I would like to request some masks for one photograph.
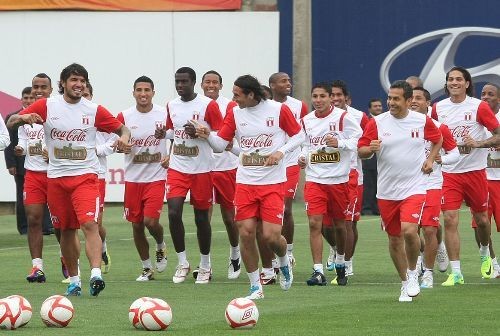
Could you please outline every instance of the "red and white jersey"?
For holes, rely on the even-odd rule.
[[[37,113],[42,118],[43,122],[46,143],[49,155],[49,163],[47,172],[48,178],[54,178],[66,176],[77,176],[89,173],[97,174],[99,167],[99,163],[96,152],[96,131],[113,132],[119,129],[122,125],[106,108],[82,98],[78,103],[72,104],[66,102],[62,95],[49,98],[38,100],[19,114]]]
[[[253,185],[261,185],[283,183],[286,179],[286,162],[281,159],[277,165],[262,166],[267,157],[282,147],[287,140],[287,136],[292,136],[299,133],[301,129],[289,108],[285,105],[271,100],[264,100],[255,106],[241,109],[237,106],[230,111],[224,120],[224,124],[218,134],[223,140],[230,141],[236,137],[241,149],[240,158],[236,178],[237,183]]]
[[[35,124],[31,125],[23,125],[18,128],[18,136],[19,140],[18,145],[23,148],[25,155],[26,153],[24,166],[27,170],[40,172],[47,171],[48,167],[48,163],[44,161],[42,154],[43,151],[46,147],[44,136],[45,134],[43,126],[44,125]]]
[[[238,165],[238,157],[229,151],[224,151],[221,153],[213,153],[215,160],[215,166],[213,171],[224,171],[236,169]],[[219,107],[223,120],[227,114],[227,111],[231,110],[233,107],[237,105],[236,102],[232,101],[225,97],[221,96],[220,95],[216,101]]]
[[[494,148],[489,148],[488,152],[486,173],[488,181],[489,180],[500,180],[500,151],[499,151]],[[500,122],[500,112],[497,112],[496,115],[497,120]],[[486,132],[488,137],[492,136],[491,132]]]
[[[434,104],[432,112],[432,117],[444,124],[447,125],[455,139],[458,147],[461,154],[458,162],[450,165],[443,165],[443,171],[449,173],[460,173],[484,169],[486,166],[488,152],[488,148],[471,148],[465,147],[463,138],[467,135],[471,136],[474,140],[483,140],[487,138],[486,128],[491,131],[500,126],[498,121],[487,103],[475,98],[467,96],[461,103],[454,103],[448,98]]]
[[[448,152],[457,147],[455,140],[448,127],[433,119],[432,120],[441,133],[443,139],[442,148],[439,153],[442,155],[446,152]],[[441,164],[434,162],[433,165],[433,171],[429,174],[427,182],[427,190],[436,189],[442,189],[443,178],[441,168]],[[430,141],[426,141],[426,145],[425,149],[427,158],[429,154],[431,149],[432,144]]]
[[[121,121],[131,132],[131,137],[129,142],[132,146],[130,154],[125,154],[125,182],[145,183],[159,181],[167,179],[165,170],[161,165],[161,160],[167,156],[167,150],[166,139],[158,139],[154,137],[155,129],[161,125],[163,128],[166,118],[166,111],[164,107],[154,104],[152,110],[146,113],[139,112],[135,105],[118,114],[117,119]]]
[[[167,105],[167,121],[166,128],[174,130],[174,141],[170,158],[169,167],[180,172],[190,174],[204,173],[212,171],[214,167],[213,151],[209,144],[204,140],[191,137],[184,132],[184,125],[190,120],[194,120],[203,126],[207,126],[213,131],[218,131],[222,123],[222,116],[219,107],[215,101],[205,96],[198,94],[192,101],[185,102],[179,97],[171,101]]]
[[[302,101],[290,96],[287,96],[285,101],[283,104],[287,105],[290,109],[293,115],[297,122],[300,122],[301,119],[308,114],[308,109],[305,103]],[[297,165],[297,162],[300,155],[301,150],[300,147],[293,151],[285,154],[284,160],[286,163],[286,167],[293,166]]]
[[[365,113],[347,105],[347,111],[358,123],[362,130],[364,130],[369,120],[368,116]],[[354,152],[351,159],[351,169],[356,169],[358,173],[358,185],[363,185],[363,179],[362,160],[358,157],[357,152]]]
[[[96,151],[98,158],[100,166],[98,172],[98,179],[105,179],[107,171],[107,156],[111,155],[114,151],[113,145],[119,138],[117,134],[112,133],[100,132],[98,131],[96,134]]]
[[[305,169],[306,181],[314,182],[322,184],[338,184],[347,182],[349,179],[349,174],[351,167],[351,160],[353,152],[357,153],[357,143],[362,134],[362,130],[357,121],[350,114],[343,110],[332,106],[328,115],[320,117],[314,111],[302,118],[302,125],[306,135],[306,139],[302,151],[301,155],[305,157],[307,165]],[[338,139],[338,148],[326,147],[326,136],[331,136]]]
[[[381,140],[381,148],[377,155],[377,169],[378,173],[377,186],[377,198],[388,200],[403,200],[410,196],[418,194],[426,194],[427,177],[421,170],[422,166],[426,159],[425,150],[425,139],[434,143],[440,142],[441,133],[429,117],[423,114],[410,110],[405,118],[399,119],[392,116],[389,112],[380,114],[369,121],[359,142],[357,147],[369,146],[372,140]]]

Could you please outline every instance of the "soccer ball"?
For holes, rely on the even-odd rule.
[[[141,306],[139,310],[139,319],[144,329],[149,330],[164,330],[168,328],[172,321],[172,312],[170,307],[166,301],[157,298],[153,298],[144,302]]]
[[[259,313],[257,307],[253,301],[249,299],[243,298],[238,298],[231,300],[226,309],[225,313],[225,317],[227,322],[231,328],[236,329],[246,329],[251,328],[255,326],[257,322],[259,317]]]
[[[5,298],[0,300],[0,329],[5,329],[12,330],[17,328],[21,325],[22,321],[21,314],[21,310],[18,301],[10,299]]]
[[[139,310],[143,303],[149,300],[153,299],[149,297],[141,297],[134,301],[131,305],[129,309],[129,320],[136,329],[143,329],[143,327],[140,321],[139,316]]]
[[[49,327],[66,327],[72,319],[74,315],[74,309],[72,304],[69,299],[63,296],[59,295],[53,295],[45,300],[42,305],[40,312],[41,317],[43,322]]]
[[[32,309],[31,305],[28,300],[23,297],[24,296],[16,295],[12,295],[6,298],[19,302],[18,303],[21,310],[21,324],[18,326],[21,327],[27,324],[30,320],[32,316]]]

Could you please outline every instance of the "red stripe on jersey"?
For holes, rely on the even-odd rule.
[[[429,141],[433,143],[438,143],[441,139],[441,133],[434,123],[430,118],[426,116],[426,122],[424,128],[424,139]]]
[[[43,120],[43,122],[45,122],[47,118],[47,98],[43,98],[36,101],[31,105],[25,109],[20,112],[19,111],[19,115],[34,113],[38,114]]]
[[[491,132],[497,128],[499,127],[499,123],[495,115],[488,104],[486,102],[482,101],[479,105],[478,107],[476,119],[478,123],[479,123],[485,127]]]
[[[214,100],[211,100],[206,109],[204,119],[209,125],[211,129],[211,130],[215,131],[220,129],[223,122],[223,120],[222,115],[220,111],[219,106]]]
[[[371,118],[364,129],[362,137],[359,139],[358,144],[358,148],[366,146],[370,146],[371,141],[374,140],[378,140],[378,132],[376,123],[374,118]]]
[[[116,131],[124,125],[110,113],[107,109],[100,105],[98,105],[96,113],[95,121],[94,126],[100,131],[111,133]]]
[[[287,105],[283,104],[281,106],[279,120],[279,124],[280,128],[286,132],[288,136],[292,136],[298,133],[299,133],[301,128],[290,109]]]
[[[222,126],[218,132],[218,136],[222,138],[227,141],[231,141],[234,137],[235,136],[236,126],[234,117],[234,113],[233,109],[229,109],[231,110],[228,110],[223,122]]]

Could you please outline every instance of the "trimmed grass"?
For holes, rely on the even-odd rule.
[[[265,287],[265,299],[256,302],[260,312],[260,321],[253,330],[243,332],[262,335],[300,335],[311,333],[318,335],[329,335],[340,332],[349,335],[391,335],[408,333],[412,335],[443,335],[447,334],[474,335],[499,333],[494,323],[494,312],[500,293],[500,279],[481,280],[479,256],[470,227],[470,214],[465,208],[461,213],[462,267],[466,284],[459,287],[445,288],[440,286],[447,276],[436,271],[434,289],[424,291],[411,303],[398,303],[400,283],[387,251],[387,236],[380,230],[379,219],[368,215],[358,223],[359,241],[354,260],[354,273],[347,287],[307,287],[304,282],[310,275],[312,263],[310,257],[307,221],[302,204],[296,203],[294,210],[296,223],[294,249],[297,265],[294,273],[295,281],[290,291],[284,292],[277,285]],[[44,326],[39,317],[39,309],[44,299],[51,295],[64,293],[66,286],[60,283],[61,276],[57,243],[54,236],[45,237],[44,258],[47,284],[30,284],[24,279],[30,268],[30,258],[25,236],[17,235],[14,216],[1,216],[0,235],[0,297],[16,294],[24,295],[33,305],[33,318],[27,326],[18,330],[19,334],[34,335],[118,335],[138,333],[128,321],[128,307],[137,297],[146,296],[163,298],[172,306],[173,322],[168,332],[180,335],[233,335],[240,332],[231,330],[224,320],[224,309],[231,298],[245,296],[248,290],[248,279],[244,271],[238,280],[233,281],[226,279],[229,246],[218,209],[214,209],[212,252],[214,279],[209,285],[195,285],[191,276],[182,284],[174,285],[171,280],[177,261],[169,235],[166,234],[169,264],[165,273],[155,274],[156,280],[144,283],[134,281],[141,271],[141,265],[133,243],[130,225],[122,219],[122,209],[118,207],[107,207],[104,215],[108,236],[108,246],[112,260],[111,272],[105,276],[106,288],[98,298],[90,297],[88,290],[89,267],[85,255],[81,259],[83,297],[70,298],[75,308],[75,317],[66,329],[50,329]],[[193,267],[199,260],[192,210],[186,204],[184,216],[188,257]],[[161,222],[168,233],[167,216],[164,212]],[[493,240],[500,243],[499,235],[493,232]],[[334,274],[327,271],[326,277],[331,280]],[[154,245],[150,239],[152,256],[154,256]],[[325,245],[324,262],[328,253]]]

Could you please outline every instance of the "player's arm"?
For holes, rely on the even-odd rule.
[[[280,111],[279,124],[280,128],[286,132],[289,137],[287,141],[277,152],[282,153],[281,157],[286,153],[294,150],[300,146],[304,142],[305,138],[305,134],[302,130],[302,128],[294,117],[291,111],[287,105],[283,104]]]
[[[113,146],[118,138],[116,134],[112,133],[113,134],[104,133],[104,137],[103,135],[105,141],[102,143],[97,143],[96,146],[96,150],[97,156],[101,157],[105,157],[110,155],[114,152],[114,148]]]
[[[432,171],[433,164],[442,146],[443,140],[441,133],[434,123],[430,118],[426,116],[426,120],[424,128],[424,139],[431,142],[430,152],[422,167],[422,171],[427,174],[431,173]]]
[[[47,111],[46,98],[38,100],[31,105],[27,108],[17,114],[13,115],[9,119],[7,123],[7,128],[15,128],[21,126],[25,124],[31,124],[37,123],[41,124],[46,121]]]
[[[208,143],[215,153],[222,153],[233,139],[235,135],[236,127],[234,118],[233,109],[227,113],[222,126],[217,133],[213,132],[209,128],[198,123],[194,123],[196,132],[195,131],[195,135],[200,138],[205,139],[209,142]]]
[[[95,122],[95,127],[100,131],[110,133],[116,133],[119,137],[115,142],[113,146],[116,150],[122,152],[126,153],[130,153],[132,147],[129,143],[131,135],[130,130],[118,119],[113,116],[108,110],[103,107],[99,105],[97,109],[96,117]]]
[[[301,168],[305,168],[307,164],[307,159],[309,155],[310,151],[310,142],[309,137],[307,134],[305,126],[303,119],[300,120],[300,121],[304,135],[304,140],[302,144],[302,147],[301,152],[298,159],[298,164]]]
[[[468,135],[464,138],[465,145],[474,148],[485,148],[496,147],[500,146],[500,129],[498,121],[495,116],[489,105],[485,102],[481,102],[478,107],[477,116],[477,122],[481,124],[493,134],[492,136],[484,140],[476,140],[472,138]]]
[[[378,139],[378,132],[376,123],[374,119],[370,119],[365,128],[361,137],[358,142],[358,156],[362,159],[370,159],[376,152],[380,151],[381,147],[381,140]]]
[[[343,125],[344,133],[347,139],[338,139],[338,143],[337,148],[355,152],[357,149],[358,142],[363,133],[362,129],[358,123],[349,114],[345,114],[343,121]]]
[[[18,135],[18,143],[14,148],[14,154],[17,156],[21,156],[26,154],[26,152],[28,145],[28,137],[24,127],[20,126],[22,127],[18,127],[17,131]]]
[[[446,154],[440,156],[438,155],[435,161],[440,164],[448,165],[453,164],[458,162],[460,158],[460,154],[456,144],[456,142],[453,136],[446,125],[441,124],[439,128],[441,132],[443,138],[443,142],[442,147]]]
[[[7,128],[3,119],[3,118],[0,117],[0,150],[4,150],[10,143],[10,137],[9,132]]]

